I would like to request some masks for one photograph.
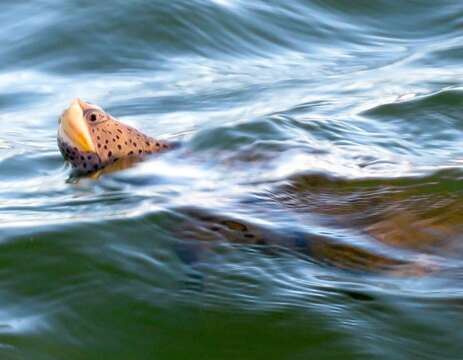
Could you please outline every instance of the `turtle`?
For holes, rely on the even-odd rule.
[[[202,253],[215,239],[219,238],[231,243],[259,246],[263,251],[271,252],[277,249],[285,249],[312,261],[349,271],[376,272],[404,275],[421,275],[436,271],[436,265],[425,261],[399,259],[351,244],[334,242],[326,238],[310,236],[294,231],[284,234],[273,233],[245,220],[208,213],[201,209],[184,209],[183,214],[186,219],[181,226],[175,227],[180,238],[188,239],[205,240],[188,247],[189,256],[180,256],[187,259],[199,258],[191,253]],[[77,98],[72,101],[70,105],[60,116],[57,140],[59,149],[65,160],[69,162],[74,170],[81,174],[89,175],[111,167],[122,168],[151,154],[163,152],[173,148],[173,143],[151,137],[132,127],[121,122],[99,107]],[[313,197],[317,189],[323,186],[333,187],[338,184],[312,176],[308,179],[303,177],[294,182],[290,188],[281,189],[280,195],[276,196],[276,201],[284,206],[301,208],[309,205],[311,211],[317,211],[322,214],[330,213],[342,221],[353,222],[353,214],[361,214],[358,222],[368,236],[373,236],[379,243],[413,234],[410,226],[401,232],[396,219],[406,219],[405,215],[395,212],[392,221],[378,215],[370,224],[362,225],[365,209],[388,203],[389,199],[385,197],[371,197],[374,204],[364,204],[363,194],[358,194],[359,200],[356,204],[339,201],[338,206],[328,207]],[[347,214],[352,214],[346,221],[341,219]],[[414,238],[419,238],[418,233],[415,228]],[[342,189],[344,185],[340,183],[338,187]],[[314,209],[314,204],[318,204],[318,209]],[[300,204],[294,204],[295,199]]]

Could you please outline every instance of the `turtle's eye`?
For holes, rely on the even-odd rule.
[[[86,118],[89,122],[94,123],[100,122],[104,120],[105,120],[106,117],[104,113],[100,111],[96,110],[91,110],[87,112],[86,111],[85,116]]]

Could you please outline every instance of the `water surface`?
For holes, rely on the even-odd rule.
[[[1,359],[182,359],[189,358],[208,359],[457,359],[461,358],[463,227],[463,128],[462,45],[463,6],[457,1],[357,1],[353,4],[340,1],[199,0],[108,2],[43,0],[0,4],[0,63],[0,331]],[[56,146],[57,117],[75,96],[97,104],[123,121],[157,137],[180,142],[180,148],[123,170],[92,178],[73,179]]]

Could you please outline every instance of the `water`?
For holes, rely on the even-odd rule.
[[[463,194],[462,45],[463,5],[457,1],[355,1],[198,0],[109,2],[41,0],[0,3],[0,271],[0,351],[2,359],[284,359],[461,359],[463,289],[461,285],[463,258]],[[101,106],[119,119],[157,137],[181,142],[180,148],[127,169],[93,178],[72,179],[56,147],[57,116],[77,96]]]

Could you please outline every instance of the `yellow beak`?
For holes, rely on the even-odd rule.
[[[59,131],[61,136],[69,141],[81,151],[86,152],[96,152],[95,147],[91,138],[87,123],[83,116],[83,109],[81,104],[86,104],[78,99],[74,99],[68,109],[64,111],[60,119],[60,124]]]

